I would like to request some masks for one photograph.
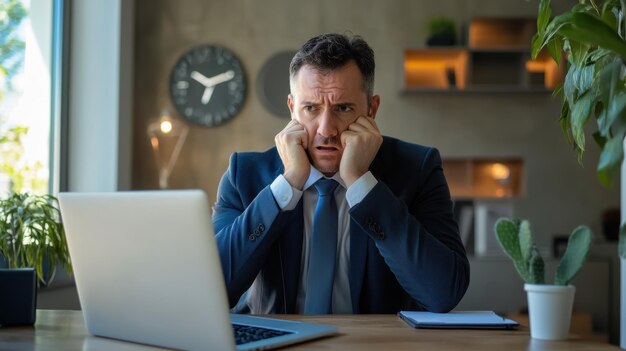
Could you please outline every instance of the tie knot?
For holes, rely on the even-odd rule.
[[[314,185],[318,192],[319,196],[322,196],[331,195],[335,189],[339,184],[334,180],[332,179],[322,178],[317,181]]]

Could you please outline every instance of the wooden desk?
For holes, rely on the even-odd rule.
[[[272,317],[315,322],[338,326],[340,330],[340,335],[292,346],[284,349],[295,350],[389,350],[397,351],[408,350],[460,350],[464,351],[479,350],[483,351],[498,350],[551,351],[568,350],[589,351],[621,350],[615,346],[599,342],[584,340],[573,335],[568,341],[550,342],[530,339],[528,329],[523,326],[520,330],[506,331],[478,330],[428,330],[411,328],[394,315],[307,316],[280,315]],[[113,351],[160,350],[156,348],[91,336],[86,332],[81,311],[38,310],[36,327],[0,328],[0,350],[10,350],[14,351],[31,350],[45,351],[50,350],[81,351],[102,350]]]

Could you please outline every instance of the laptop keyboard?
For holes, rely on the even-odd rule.
[[[292,334],[292,332],[285,331],[245,325],[236,324],[232,324],[235,334],[236,345],[239,345],[284,335]]]

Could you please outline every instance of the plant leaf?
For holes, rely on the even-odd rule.
[[[594,76],[594,65],[585,65],[587,66],[580,67],[575,73],[574,79],[574,83],[578,91],[578,94],[581,95],[588,90],[591,86],[593,82]]]
[[[14,193],[5,198],[0,200],[0,249],[10,267],[33,267],[37,273],[39,282],[47,284],[54,276],[57,262],[62,263],[71,275],[71,264],[63,227],[59,220],[58,200],[50,195],[42,195],[20,194]],[[50,268],[44,269],[44,265]]]
[[[593,6],[587,3],[581,2],[572,7],[571,11],[572,13],[579,12],[585,13],[589,12],[594,11],[594,10]]]
[[[570,136],[570,122],[569,114],[570,110],[569,109],[569,105],[566,100],[564,100],[561,111],[561,114],[559,120],[560,126],[568,144],[572,146],[572,140]]]
[[[501,218],[496,221],[496,223],[494,227],[496,236],[500,245],[509,258],[513,261],[514,265],[520,276],[525,282],[531,282],[528,273],[527,261],[523,260],[522,254],[520,248],[517,225],[512,221],[506,218]]]
[[[519,241],[521,254],[524,261],[530,262],[530,257],[532,252],[533,244],[533,240],[530,228],[530,224],[527,220],[523,220],[519,227]]]
[[[602,115],[605,117],[602,121],[598,120],[598,128],[601,135],[605,136],[609,136],[610,129],[620,116],[624,116],[626,112],[626,92],[620,90],[616,95],[611,97],[610,101],[609,108],[605,109],[605,113]]]
[[[601,69],[597,70],[596,79],[596,84],[593,85],[597,88],[595,94],[604,105],[605,106],[610,106],[611,99],[614,94],[615,88],[619,81],[618,77],[622,66],[622,61],[618,58],[616,58],[603,65]],[[603,59],[602,61],[598,61],[601,66],[604,61]]]
[[[603,149],[605,144],[606,144],[607,138],[601,135],[600,132],[596,131],[592,135],[595,141],[600,148],[601,149]]]
[[[623,129],[618,132],[612,137],[607,140],[602,151],[598,162],[597,175],[600,182],[606,187],[610,186],[614,174],[616,174],[623,159],[623,141],[626,133],[626,129]]]
[[[536,59],[539,53],[543,47],[544,45],[545,37],[545,33],[539,31],[534,34],[532,39],[531,42],[531,57],[532,59]]]
[[[576,78],[578,67],[574,66],[570,66],[569,70],[568,70],[563,83],[563,87],[564,99],[570,107],[574,105],[574,99],[576,92]]]
[[[588,53],[591,47],[591,45],[585,42],[577,40],[573,38],[568,38],[569,45],[571,56],[571,62],[577,69],[585,65],[585,61]]]
[[[527,283],[534,284],[545,284],[545,273],[544,262],[536,246],[533,244],[530,250],[530,256],[528,261],[529,263],[529,275],[530,281]]]
[[[550,0],[540,0],[537,21],[537,32],[539,33],[544,32],[549,22],[551,15]]]
[[[557,266],[555,277],[555,285],[567,285],[579,271],[585,260],[589,249],[591,245],[592,233],[588,227],[584,226],[578,226],[572,233],[569,238],[567,247],[565,252]]]
[[[564,26],[559,29],[559,34],[568,38],[574,39],[579,42],[599,46],[612,51],[626,60],[626,44],[622,38],[613,29],[600,19],[586,13],[582,13],[578,12],[573,14],[571,25]]]
[[[547,45],[547,49],[549,53],[556,63],[560,66],[561,64],[562,59],[563,55],[563,41],[560,36],[559,38],[558,36],[553,38]]]
[[[615,3],[612,1],[605,1],[602,7],[600,17],[604,23],[605,23],[610,27],[617,32],[618,28],[618,23],[616,15],[613,13],[613,9],[615,9]]]
[[[571,129],[575,145],[582,153],[585,149],[585,141],[584,128],[589,118],[591,111],[591,107],[593,100],[593,96],[590,92],[586,92],[576,101],[572,107],[570,115],[571,115]]]
[[[565,25],[569,24],[573,20],[573,15],[570,11],[563,14],[558,16],[557,16],[549,23],[545,29],[545,32],[540,32],[534,37],[532,45],[532,58],[535,59],[543,47],[549,43],[553,38],[558,37],[557,32]]]

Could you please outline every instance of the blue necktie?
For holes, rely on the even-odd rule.
[[[333,284],[335,272],[335,263],[337,248],[337,237],[338,219],[337,208],[334,197],[334,191],[338,184],[335,180],[322,178],[314,184],[318,192],[318,199],[313,220],[307,280],[307,287],[304,314],[326,314],[331,313]]]

